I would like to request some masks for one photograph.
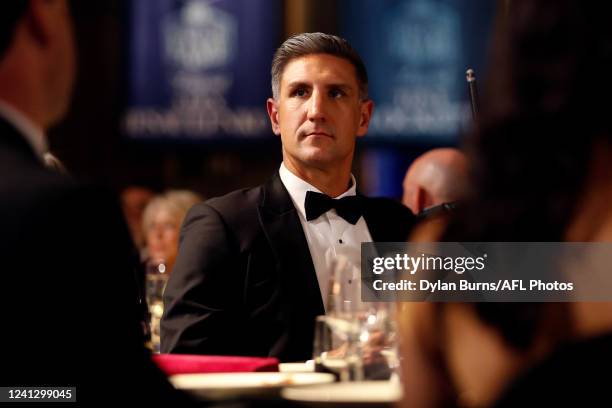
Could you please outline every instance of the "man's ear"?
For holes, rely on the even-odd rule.
[[[32,0],[28,2],[28,7],[26,15],[27,26],[33,38],[43,47],[49,43],[54,34],[54,30],[63,7],[61,0]]]
[[[278,118],[279,114],[277,105],[276,101],[272,98],[268,98],[266,105],[272,128],[273,133],[276,135],[280,135],[280,126]]]
[[[373,112],[374,104],[372,100],[368,99],[369,100],[362,101],[361,104],[360,121],[359,126],[357,132],[357,137],[363,137],[367,132],[371,118]]]
[[[427,194],[426,192],[422,187],[418,186],[416,190],[415,197],[415,205],[414,203],[415,210],[415,214],[418,214],[425,209],[426,205],[427,198]]]
[[[426,209],[438,204],[433,194],[429,191],[421,186],[418,187],[417,195],[418,199],[417,200],[417,204],[420,212]]]
[[[404,193],[403,191],[402,203],[412,211],[414,215],[418,214],[423,207],[422,206],[423,194],[424,192],[420,186],[416,185],[410,185],[405,182],[404,181],[403,186]]]

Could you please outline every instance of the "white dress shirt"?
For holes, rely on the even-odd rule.
[[[33,122],[24,114],[6,102],[0,99],[0,116],[16,128],[31,146],[38,157],[44,164],[44,155],[48,150],[47,142],[46,141],[43,130]]]
[[[321,193],[321,191],[295,175],[282,163],[279,170],[281,181],[287,189],[300,218],[315,269],[324,305],[327,311],[328,287],[334,261],[339,256],[344,256],[350,265],[360,271],[361,261],[361,242],[373,242],[364,218],[362,216],[354,226],[336,214],[335,208],[330,210],[314,220],[307,221],[305,211],[305,199],[307,190]],[[352,184],[350,188],[335,199],[356,195],[356,179],[351,175]]]

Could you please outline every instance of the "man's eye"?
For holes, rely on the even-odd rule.
[[[303,97],[307,95],[307,93],[306,89],[302,88],[297,88],[299,89],[294,90],[292,94],[292,96]]]
[[[345,95],[345,94],[346,93],[339,89],[331,89],[329,93],[332,98],[339,98]]]

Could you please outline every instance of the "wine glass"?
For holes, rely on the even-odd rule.
[[[166,263],[162,260],[149,260],[146,265],[146,297],[150,318],[151,348],[153,352],[160,353],[160,323],[163,312],[163,294],[168,278],[168,273]]]
[[[346,258],[339,256],[335,261],[329,281],[326,308],[326,315],[317,317],[315,329],[314,357],[316,370],[330,371],[336,374],[341,381],[352,381],[389,379],[398,368],[393,310],[394,303],[376,302],[362,302],[361,297],[361,281],[359,268],[350,264]]]

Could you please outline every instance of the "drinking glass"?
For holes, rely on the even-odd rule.
[[[329,282],[326,306],[326,315],[317,317],[315,325],[315,338],[313,351],[316,369],[320,371],[331,371],[342,381],[380,380],[389,379],[398,369],[397,346],[393,307],[394,303],[376,302],[362,302],[361,297],[360,269],[350,264],[346,258],[338,257],[333,267]]]
[[[164,261],[148,261],[146,267],[146,297],[150,318],[151,346],[153,352],[159,353],[160,349],[160,323],[163,312],[163,294],[168,278],[168,272]]]

